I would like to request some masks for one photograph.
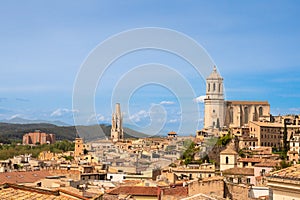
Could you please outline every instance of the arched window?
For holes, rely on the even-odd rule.
[[[210,92],[210,84],[209,82],[207,88],[208,86],[208,92]]]
[[[263,108],[261,107],[259,107],[259,116],[260,118],[263,114]]]
[[[229,162],[229,159],[227,155],[225,159],[226,159],[226,164],[230,163]]]
[[[219,83],[218,91],[221,92],[221,83]]]
[[[216,89],[216,86],[214,82],[213,84],[213,91],[217,90]]]

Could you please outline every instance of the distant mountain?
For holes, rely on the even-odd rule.
[[[86,141],[90,141],[100,139],[109,138],[110,134],[111,126],[103,124],[100,125],[103,134],[99,133],[99,125],[83,126],[58,126],[53,124],[45,123],[26,124],[10,123],[0,123],[0,143],[10,143],[13,141],[21,141],[24,134],[38,130],[48,133],[52,133],[56,135],[56,140],[67,140],[72,141],[76,138],[76,133],[79,132],[79,136],[83,138]],[[124,138],[135,138],[146,137],[146,135],[128,128],[124,128]]]
[[[1,120],[0,122],[6,123],[19,124],[42,124],[40,123],[47,124],[52,124],[58,126],[70,126],[70,125],[60,121],[55,121],[39,120],[35,120],[25,119],[18,117],[13,117],[15,118]]]

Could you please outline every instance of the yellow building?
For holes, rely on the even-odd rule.
[[[75,141],[75,147],[74,156],[76,157],[80,156],[84,154],[84,146],[83,139],[81,138],[76,138]]]

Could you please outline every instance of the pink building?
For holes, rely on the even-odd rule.
[[[43,144],[54,144],[56,140],[55,138],[55,134],[50,134],[44,133],[39,130],[37,130],[34,132],[25,134],[23,137],[23,144],[27,145],[30,144],[38,144],[36,143]]]

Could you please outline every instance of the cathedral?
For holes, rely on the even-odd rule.
[[[223,79],[217,71],[215,66],[212,72],[207,78],[206,81],[206,96],[204,100],[204,130],[209,131],[217,130],[225,127],[230,128],[238,128],[242,127],[247,126],[249,121],[258,121],[264,118],[270,118],[270,104],[266,101],[225,101],[224,96]]]
[[[122,122],[123,121],[121,111],[120,105],[118,102],[115,106],[115,113],[113,113],[112,118],[111,134],[111,138],[113,142],[115,142],[122,141],[124,137]]]

